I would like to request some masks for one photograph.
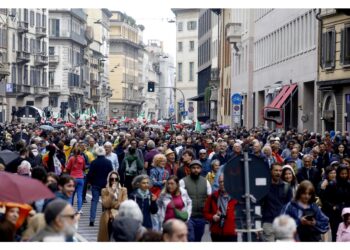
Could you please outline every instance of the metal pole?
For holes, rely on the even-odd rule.
[[[245,185],[245,196],[246,214],[247,233],[247,241],[250,242],[252,241],[251,228],[251,219],[250,208],[251,210],[250,201],[250,191],[249,172],[249,162],[248,153],[246,150],[244,153],[244,167]]]

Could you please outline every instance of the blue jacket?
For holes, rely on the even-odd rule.
[[[313,210],[315,214],[315,217],[316,223],[315,227],[319,233],[326,233],[329,229],[329,219],[321,210],[315,203],[312,203],[309,208]],[[288,203],[282,208],[281,214],[286,214],[292,217],[295,221],[298,227],[301,223],[300,220],[303,216],[304,212],[306,209],[302,208],[297,202],[293,201],[292,201]]]
[[[151,198],[152,193],[145,199],[135,190],[134,192],[130,194],[129,198],[130,200],[134,200],[138,205],[142,212],[143,216],[143,226],[148,229],[152,229],[152,225],[151,214],[156,214],[158,211],[158,206],[156,202],[157,201],[152,201]]]
[[[156,168],[151,169],[150,174],[150,179],[152,183],[153,186],[159,187],[162,189],[164,185],[163,182],[163,180],[167,180],[169,178],[169,174],[168,171],[163,168],[159,167],[154,167]]]
[[[107,179],[108,175],[113,169],[111,161],[107,159],[103,156],[98,156],[95,160],[91,162],[89,171],[87,177],[88,182],[93,186],[97,186],[101,188],[105,188],[107,184]]]
[[[202,169],[201,174],[203,177],[207,177],[206,176],[210,171],[211,173],[211,160],[210,160],[206,158],[205,160],[200,160],[200,161],[202,164]]]

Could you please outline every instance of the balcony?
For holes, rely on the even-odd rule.
[[[17,63],[28,63],[30,60],[30,53],[25,51],[17,51]]]
[[[73,86],[69,86],[69,88],[70,94],[83,95],[84,95],[84,92],[82,88],[81,87]]]
[[[84,9],[78,8],[72,8],[71,11],[72,14],[76,17],[80,19],[82,20],[80,21],[85,21],[86,23],[87,18],[87,14],[82,10]]]
[[[9,92],[9,89],[7,89],[7,95],[11,97],[17,97],[22,96],[22,97],[30,95],[34,94],[33,93],[33,87],[29,85],[16,84],[12,84],[12,88]]]
[[[36,66],[44,66],[48,65],[48,56],[42,55],[35,55],[35,59],[34,61]]]
[[[47,28],[45,27],[36,27],[36,37],[38,38],[42,38],[47,37]]]
[[[61,93],[61,86],[59,85],[50,85],[49,90],[48,90],[50,94],[53,93]]]
[[[6,76],[10,75],[10,71],[9,66],[8,64],[0,63],[0,80]]]
[[[21,33],[27,33],[29,30],[29,23],[24,21],[20,21],[19,23],[18,21],[18,32]]]
[[[51,65],[53,66],[57,66],[59,62],[59,55],[49,55],[49,63],[51,67]]]
[[[98,81],[94,79],[92,79],[91,81],[90,79],[91,86],[96,87],[100,86],[99,85],[99,81]]]
[[[47,87],[39,86],[35,86],[34,89],[34,93],[37,97],[41,97],[48,96],[49,94],[48,90],[50,89]]]
[[[93,101],[94,102],[99,102],[100,100],[101,94],[100,96],[100,91],[98,90],[95,91],[97,92],[92,92],[91,94],[91,98]]]

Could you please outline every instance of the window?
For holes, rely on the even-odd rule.
[[[16,70],[16,66],[14,65],[12,65],[11,75],[12,79],[12,83],[16,83],[16,72],[17,74]]]
[[[42,51],[44,55],[47,55],[47,42],[43,41],[42,44]]]
[[[346,26],[342,31],[341,29],[341,42],[340,59],[340,63],[343,65],[350,65],[350,26]]]
[[[28,23],[28,9],[24,9],[24,22]]]
[[[178,52],[182,52],[183,50],[183,43],[182,42],[178,42]]]
[[[336,34],[334,29],[332,30],[330,30],[325,33],[322,34],[322,55],[321,59],[322,67],[326,69],[333,68],[335,65],[335,54],[336,38]]]
[[[24,66],[24,76],[23,81],[24,79],[24,85],[28,85],[28,66],[26,66],[28,65]]]
[[[36,27],[41,27],[41,17],[40,13],[36,13]]]
[[[178,31],[183,31],[183,22],[179,22],[178,25]]]
[[[49,26],[50,30],[49,32],[50,36],[52,36],[59,37],[60,33],[60,20],[58,19],[50,19],[49,22]]]
[[[28,43],[28,38],[24,38],[24,47],[23,51],[28,52],[29,52]]]
[[[182,63],[178,63],[178,81],[181,82],[182,80]]]
[[[1,29],[0,27],[0,48],[7,48],[7,29]]]
[[[49,55],[55,55],[55,47],[51,47],[50,45],[49,50]]]
[[[194,81],[194,62],[190,62],[189,65],[189,81]]]
[[[50,71],[49,74],[49,86],[53,86],[54,85],[55,73],[54,71]]]
[[[46,17],[47,19],[46,15],[42,15],[42,27],[46,28],[46,23],[47,25]]]
[[[7,14],[7,9],[5,8],[1,8],[0,10],[0,14],[8,15]]]
[[[197,26],[196,28],[197,25],[197,22],[195,21],[190,21],[188,22],[187,23],[187,30],[196,30]]]
[[[45,69],[42,74],[43,84],[41,84],[45,87],[47,87],[47,72]]]
[[[34,25],[34,11],[30,11],[30,26],[33,27]]]
[[[35,49],[34,39],[30,39],[30,53],[34,53]]]
[[[58,107],[58,96],[50,96],[49,99],[49,105],[52,107]]]
[[[22,66],[18,66],[18,84],[22,84],[22,78],[23,80],[22,73],[23,67]]]
[[[194,41],[191,41],[189,42],[190,46],[190,51],[193,51],[194,49]]]
[[[12,50],[13,52],[16,51],[16,43],[15,34],[13,34],[12,39]]]

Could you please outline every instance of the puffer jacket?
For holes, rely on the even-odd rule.
[[[159,222],[162,224],[164,221],[165,217],[166,209],[168,205],[172,200],[172,195],[166,192],[162,192],[160,195],[160,196],[157,201],[158,207]],[[188,215],[188,218],[190,218],[192,210],[192,201],[188,194],[186,190],[180,187],[180,189],[181,197],[184,203],[184,209],[183,207],[182,211],[187,211]]]

